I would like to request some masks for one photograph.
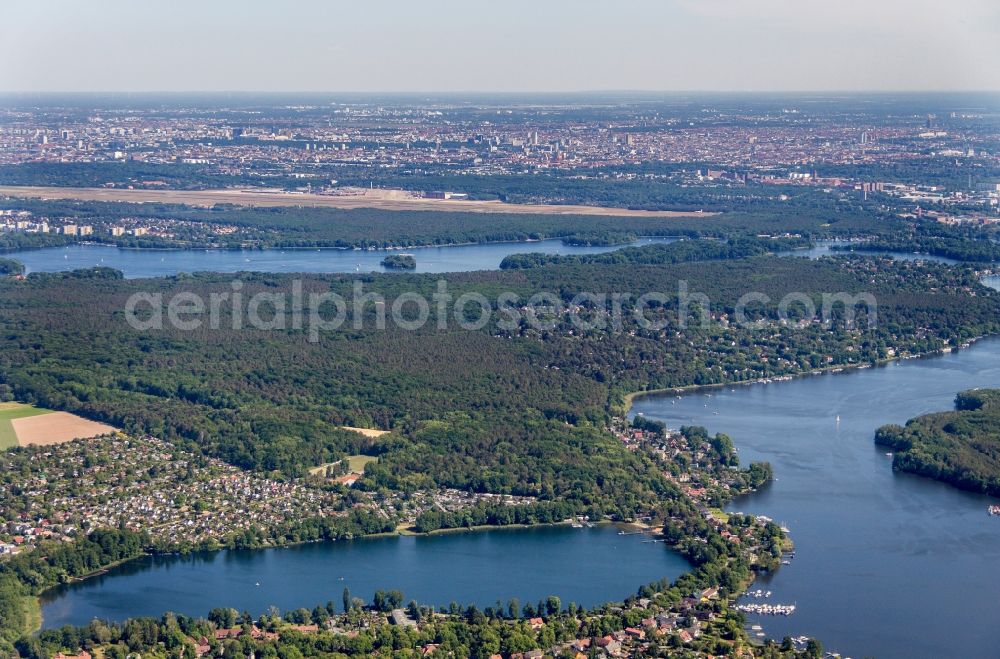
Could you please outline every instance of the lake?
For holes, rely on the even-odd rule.
[[[565,606],[572,601],[587,607],[633,595],[641,585],[667,577],[672,580],[688,569],[687,561],[645,535],[620,535],[614,526],[602,525],[591,528],[556,526],[419,536],[389,537],[309,544],[280,549],[225,551],[184,556],[146,557],[115,568],[102,575],[52,590],[42,597],[44,628],[87,624],[94,618],[117,620],[139,616],[160,616],[165,611],[205,616],[212,607],[229,606],[259,615],[275,604],[283,611],[335,601],[339,608],[343,589],[349,587],[352,595],[370,602],[375,589],[400,589],[406,597],[424,604],[475,603],[481,608],[516,597],[524,604],[557,594]]]
[[[637,398],[633,411],[665,422],[670,428],[693,424],[731,435],[743,461],[771,461],[776,480],[761,490],[733,503],[727,510],[765,515],[788,526],[797,549],[793,561],[754,586],[774,591],[770,599],[747,601],[797,604],[797,611],[790,617],[748,617],[773,638],[803,634],[818,637],[826,647],[852,656],[996,658],[1000,653],[995,635],[1000,623],[1000,520],[986,514],[990,498],[960,491],[931,480],[892,472],[890,457],[872,443],[875,429],[886,423],[902,423],[916,415],[952,408],[956,392],[969,388],[1000,386],[1000,339],[988,339],[959,352],[856,371],[813,376],[790,381],[706,390],[683,395]]]
[[[169,276],[182,272],[237,272],[242,271],[322,273],[387,272],[380,262],[389,254],[411,253],[417,262],[416,273],[441,273],[497,269],[504,258],[512,254],[535,252],[558,255],[596,254],[632,246],[676,242],[676,238],[644,238],[625,245],[603,246],[573,246],[556,239],[528,242],[490,243],[392,250],[300,249],[227,250],[217,249],[169,250],[131,249],[95,244],[82,244],[17,252],[6,255],[24,263],[27,272],[54,272],[102,266],[114,268],[123,272],[126,278],[139,278]],[[784,256],[818,257],[846,254],[829,249],[839,241],[819,241],[813,248],[780,253]],[[880,255],[909,260],[917,259],[947,263],[957,262],[946,258],[898,252],[862,253],[857,254]]]
[[[813,246],[807,249],[793,250],[779,253],[783,256],[796,256],[812,258],[817,258],[825,256],[884,256],[899,260],[913,261],[918,260],[949,264],[958,264],[958,260],[933,255],[908,252],[888,251],[844,251],[831,249],[836,246],[845,246],[851,243],[847,241],[835,240],[821,240],[815,242]]]
[[[564,244],[561,239],[525,242],[472,244],[440,247],[424,247],[399,250],[293,249],[236,250],[166,250],[130,249],[94,244],[81,244],[62,247],[22,251],[7,255],[24,263],[27,272],[54,272],[102,266],[118,269],[128,278],[155,277],[202,271],[225,272],[251,271],[272,272],[342,273],[349,272],[385,272],[380,262],[389,254],[407,253],[415,256],[417,273],[438,273],[497,269],[504,257],[513,254],[531,252],[564,255],[601,253],[624,247],[674,242],[674,238],[645,238],[626,245],[604,246],[574,246]]]

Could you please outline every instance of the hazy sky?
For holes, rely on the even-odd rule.
[[[260,2],[245,0],[170,0],[163,2],[131,0],[5,0],[0,7],[0,91],[234,91],[475,91],[670,90],[1000,90],[1000,1],[996,0],[480,0],[295,0]]]

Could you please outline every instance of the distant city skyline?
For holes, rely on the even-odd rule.
[[[517,92],[627,90],[648,91],[924,91],[1000,90],[1000,5],[990,0],[953,0],[946,5],[930,0],[844,0],[834,3],[805,3],[787,0],[626,0],[615,3],[596,1],[512,0],[503,4],[453,0],[373,0],[365,5],[307,0],[286,4],[177,0],[166,6],[111,0],[95,5],[68,0],[38,0],[3,7],[0,17],[0,91],[192,91]]]

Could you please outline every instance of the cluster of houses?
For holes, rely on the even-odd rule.
[[[670,429],[659,431],[627,426],[622,419],[617,421],[611,432],[628,448],[634,451],[642,449],[648,452],[663,465],[669,465],[670,469],[664,469],[663,473],[666,478],[678,484],[683,491],[695,501],[703,504],[711,492],[728,492],[732,490],[732,485],[726,477],[736,468],[720,468],[710,445],[706,441],[692,447],[688,439],[678,432]],[[684,461],[677,460],[682,455],[686,457]]]
[[[70,236],[88,236],[93,234],[93,226],[77,224],[74,218],[61,218],[35,217],[31,211],[14,209],[0,209],[0,232],[58,234]]]
[[[668,611],[662,611],[649,598],[635,600],[631,607],[647,614],[638,624],[595,637],[582,637],[558,643],[550,647],[505,655],[494,654],[490,659],[540,659],[544,657],[565,656],[567,652],[580,659],[597,656],[619,658],[631,657],[647,653],[653,644],[675,635],[681,644],[687,644],[700,637],[705,626],[717,618],[712,603],[718,596],[717,589],[707,589],[686,598]],[[324,632],[356,637],[361,629],[370,629],[386,624],[418,628],[421,624],[411,619],[403,609],[395,609],[389,615],[366,610],[356,625],[357,629],[344,629],[339,618],[331,617],[319,624],[288,624],[271,631],[254,624],[216,629],[210,637],[190,638],[198,657],[215,656],[224,641],[248,637],[258,642],[279,641],[284,633],[292,632],[309,635]],[[533,617],[526,621],[532,632],[541,632],[548,623],[543,617]],[[441,646],[436,643],[427,643],[419,648],[423,656],[433,655]],[[433,619],[447,619],[448,614],[434,614]],[[623,609],[615,608],[620,613]]]
[[[251,527],[266,528],[303,518],[345,515],[343,498],[336,492],[310,485],[309,481],[276,481],[212,459],[196,457],[156,438],[118,435],[0,454],[0,555],[17,553],[44,540],[68,540],[95,529],[125,527],[149,532],[154,541],[181,544],[217,540]],[[371,509],[385,518],[412,524],[425,511],[455,512],[481,504],[520,506],[535,502],[533,497],[468,492],[452,489],[407,493],[357,494],[362,500],[353,506]]]
[[[0,232],[56,234],[81,238],[93,237],[112,238],[137,237],[203,239],[241,234],[259,233],[263,231],[275,232],[274,230],[252,229],[230,225],[169,218],[123,217],[110,220],[101,218],[82,223],[76,217],[59,217],[37,216],[27,209],[0,209]]]
[[[628,426],[624,419],[616,419],[611,431],[631,450],[644,450],[656,458],[660,465],[670,465],[671,469],[663,469],[664,477],[674,483],[694,502],[702,517],[718,531],[721,537],[734,545],[741,545],[744,555],[753,565],[759,557],[755,550],[755,536],[774,520],[763,516],[754,517],[752,526],[733,528],[726,522],[726,515],[710,507],[709,503],[714,495],[730,496],[740,493],[731,478],[736,471],[736,467],[725,467],[713,462],[711,446],[704,442],[692,447],[686,437],[670,429],[659,431]],[[688,460],[682,461],[676,459],[683,453]],[[681,463],[689,465],[682,469],[677,468]]]
[[[82,650],[76,654],[67,654],[60,652],[54,655],[53,659],[92,659],[92,655],[86,650]]]
[[[248,635],[254,640],[261,641],[269,641],[280,640],[282,633],[263,630],[256,625],[252,625],[249,630],[242,627],[238,627],[217,629],[214,633],[214,639],[219,642]],[[208,638],[202,637],[196,641],[196,654],[200,657],[211,652],[211,646]],[[304,634],[312,634],[318,632],[319,626],[315,624],[308,624],[304,625],[291,625],[287,629]]]
[[[648,656],[653,642],[675,635],[683,645],[701,637],[704,624],[715,619],[716,614],[710,607],[696,608],[701,603],[717,597],[717,589],[708,589],[699,597],[690,597],[681,602],[677,612],[664,612],[643,618],[638,625],[624,628],[599,637],[583,638],[560,644],[546,650],[538,649],[522,655],[522,659],[539,659],[544,656],[559,656],[568,650],[574,653],[575,659],[583,659],[594,655],[619,658],[638,656]],[[648,608],[651,602],[645,598],[637,602],[638,608]],[[515,653],[509,659],[519,659]]]
[[[32,518],[28,513],[21,513],[15,520],[0,522],[0,555],[13,555],[32,547],[45,540],[70,540],[78,534],[78,528],[72,524],[54,523],[46,518]]]
[[[535,497],[463,491],[449,488],[438,490],[429,490],[412,493],[391,492],[383,497],[376,505],[383,514],[397,517],[403,524],[413,524],[421,514],[434,510],[451,513],[467,509],[482,504],[491,505],[518,506],[528,505],[537,501]]]
[[[835,186],[841,179],[800,170],[804,162],[854,165],[904,161],[932,156],[990,164],[996,160],[995,144],[979,124],[957,116],[931,127],[915,116],[888,116],[878,112],[851,117],[790,109],[779,114],[704,108],[693,111],[681,109],[651,116],[644,104],[616,106],[613,114],[554,121],[550,107],[521,108],[516,121],[493,121],[480,115],[417,105],[404,109],[354,103],[351,107],[320,108],[292,119],[283,113],[277,126],[265,112],[262,124],[235,122],[230,117],[181,112],[165,117],[155,111],[105,112],[75,119],[43,109],[8,117],[0,127],[0,163],[134,161],[150,163],[212,166],[212,171],[236,176],[318,178],[332,167],[355,166],[406,169],[440,166],[455,167],[460,174],[499,175],[552,168],[588,170],[649,162],[716,163],[716,167],[692,180],[744,182],[769,179]],[[137,177],[136,183],[152,187],[166,183]],[[618,176],[643,176],[625,168]]]
[[[40,539],[67,539],[79,531],[125,525],[129,528],[148,531],[155,540],[179,543],[218,539],[252,526],[265,527],[281,524],[288,520],[341,514],[341,496],[299,483],[271,480],[212,459],[198,458],[151,437],[113,436],[0,454],[0,503],[2,552],[11,553]]]

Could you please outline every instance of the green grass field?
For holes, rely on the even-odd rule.
[[[345,457],[348,467],[348,472],[353,473],[364,473],[365,466],[371,462],[376,462],[379,458],[365,455],[353,455]],[[309,473],[313,475],[323,475],[327,467],[331,466],[338,463],[328,463],[309,469]]]
[[[729,519],[729,515],[719,508],[710,508],[709,511],[715,519],[722,521],[724,523],[728,523]]]
[[[353,473],[363,473],[366,465],[371,462],[376,462],[379,458],[365,455],[353,455],[347,457],[349,465],[349,470]]]
[[[11,420],[26,417],[50,413],[52,410],[40,408],[25,404],[13,402],[0,403],[0,449],[5,449],[17,446],[18,442],[17,437],[11,424]]]

